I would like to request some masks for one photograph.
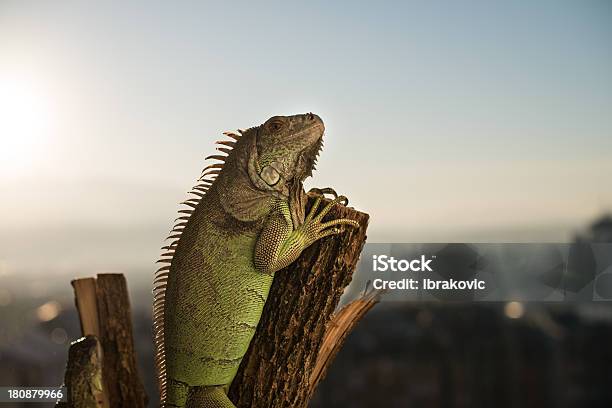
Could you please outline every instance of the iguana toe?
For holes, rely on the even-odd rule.
[[[326,194],[331,195],[332,195],[334,199],[339,197],[338,196],[337,192],[332,188],[328,187],[326,188],[311,188],[308,192],[309,195],[315,195],[324,197]],[[346,206],[347,204],[348,206],[348,200],[345,196],[345,200],[342,204]]]
[[[345,225],[356,228],[360,227],[358,221],[343,218],[322,222],[323,218],[329,213],[334,206],[347,200],[345,196],[339,196],[330,202],[318,213],[317,212],[319,206],[322,200],[322,195],[315,200],[315,201],[302,226],[310,242],[314,242],[324,237],[342,232],[342,229],[338,226]]]

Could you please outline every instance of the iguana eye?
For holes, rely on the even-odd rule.
[[[267,121],[265,125],[266,129],[270,131],[271,132],[275,133],[279,132],[284,129],[286,122],[283,117],[273,117]]]

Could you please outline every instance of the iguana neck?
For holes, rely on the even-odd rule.
[[[236,145],[226,160],[222,171],[212,187],[216,192],[223,208],[228,214],[241,221],[256,221],[266,216],[270,211],[276,200],[283,200],[288,201],[289,189],[286,182],[273,186],[269,186],[260,177],[257,161],[256,132],[252,132],[243,137]]]

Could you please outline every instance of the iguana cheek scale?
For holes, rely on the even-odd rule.
[[[226,133],[233,141],[220,141],[218,150],[225,155],[208,156],[221,162],[206,167],[198,183],[191,192],[196,197],[183,202],[190,208],[182,210],[159,262],[165,264],[156,273],[154,284],[154,329],[157,366],[162,407],[184,407],[192,387],[201,387],[197,395],[190,399],[190,405],[206,408],[219,407],[234,407],[226,394],[254,334],[272,283],[274,273],[292,263],[302,251],[318,239],[340,232],[339,225],[358,227],[356,221],[341,219],[323,222],[323,218],[333,206],[346,201],[344,196],[337,197],[320,210],[321,197],[317,198],[309,213],[305,215],[306,196],[301,182],[312,173],[322,142],[324,126],[318,115],[310,114],[273,117],[260,126],[236,133]],[[319,193],[334,192],[326,188]]]

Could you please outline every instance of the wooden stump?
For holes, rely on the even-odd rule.
[[[147,405],[147,399],[142,382],[137,370],[136,357],[134,346],[129,298],[125,277],[121,274],[98,274],[97,279],[91,278],[78,279],[72,282],[75,292],[75,301],[79,314],[83,336],[89,336],[99,342],[101,347],[101,362],[102,384],[105,406],[116,407],[143,408]],[[74,392],[67,382],[68,393]],[[69,359],[67,375],[71,368]],[[81,371],[88,368],[81,365]],[[78,406],[73,404],[68,407]]]
[[[296,262],[276,274],[263,314],[249,349],[230,388],[229,397],[238,407],[271,408],[290,407],[295,408],[306,407],[319,381],[347,333],[354,324],[344,316],[344,321],[332,322],[332,318],[344,289],[350,282],[365,240],[369,216],[351,208],[336,206],[324,219],[349,218],[360,222],[360,229],[347,228],[346,232],[320,240],[307,249]],[[359,318],[377,301],[372,296],[364,309],[363,304],[351,304],[349,315]],[[335,335],[327,337],[326,351],[317,365],[318,358],[326,335],[332,329],[336,330]],[[360,308],[365,310],[361,315],[353,312]],[[315,199],[310,196],[307,210]]]
[[[103,376],[107,389],[111,407],[145,408],[147,400],[143,384],[138,374],[136,362],[132,330],[131,311],[126,281],[122,274],[99,274],[97,280],[98,313],[100,328],[100,339],[103,351]]]
[[[67,389],[66,402],[61,402],[56,405],[56,408],[108,408],[109,406],[104,393],[102,377],[102,356],[100,343],[95,336],[91,335],[81,338],[71,343],[65,376],[64,385]]]

